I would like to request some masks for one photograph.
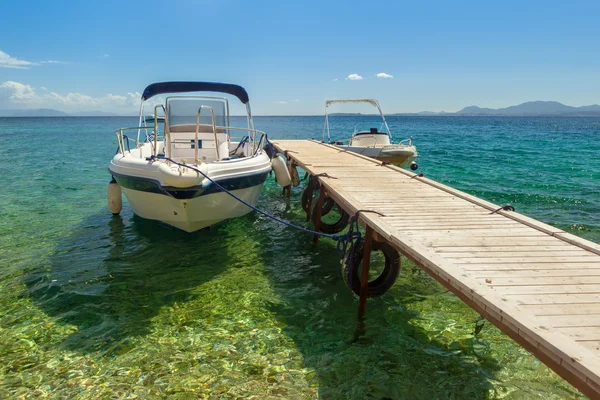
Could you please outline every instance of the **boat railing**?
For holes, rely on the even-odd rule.
[[[131,131],[135,130],[138,131],[140,130],[139,126],[134,128],[120,128],[115,131],[115,134],[117,138],[118,146],[118,152],[124,155],[126,150],[130,152],[131,148],[130,144],[131,142],[135,143],[135,148],[137,148],[139,144],[139,140],[130,138],[123,133],[127,131]]]
[[[220,128],[227,132],[228,139],[236,138],[243,139],[245,136],[232,136],[230,131],[247,132],[247,137],[252,138],[252,154],[253,156],[257,154],[257,150],[260,149],[263,144],[266,137],[266,133],[262,131],[252,128],[247,128],[218,126],[215,124],[214,111],[210,106],[206,106],[202,105],[198,112],[196,126],[196,133],[195,140],[197,144],[198,142],[199,127],[203,126],[211,128],[214,136],[217,160],[221,158],[218,149],[217,130]],[[212,124],[200,124],[200,115],[203,108],[210,109],[212,114]],[[198,162],[198,146],[195,146],[196,150],[195,154],[196,160],[196,165]],[[257,135],[261,136],[257,145]]]
[[[402,144],[406,145],[411,146],[413,145],[412,140],[413,139],[412,136],[408,138],[400,141],[399,140],[398,144]]]
[[[146,139],[152,139],[153,147],[153,156],[157,157],[158,151],[159,132],[158,129],[158,112],[157,112],[159,108],[162,109],[163,115],[165,115],[165,122],[166,120],[166,111],[164,105],[160,104],[157,104],[154,108],[154,116],[152,137],[148,138],[148,134]],[[164,139],[164,134],[163,136],[163,141]]]
[[[212,107],[205,105],[201,105],[198,111],[197,116],[195,135],[195,146],[194,144],[195,152],[195,165],[198,166],[198,156],[199,152],[198,139],[200,125],[201,113],[203,109],[208,109],[211,113],[211,120],[212,124],[211,124],[213,132],[215,145],[216,155],[216,160],[220,160],[219,151],[219,147],[215,117],[214,109]]]
[[[131,153],[133,143],[135,149],[139,148],[144,142],[139,139],[139,131],[149,128],[139,127],[130,127],[120,128],[114,131],[118,144],[118,153],[123,155],[127,152]],[[256,156],[259,150],[264,147],[266,137],[266,133],[257,129],[219,126],[214,126],[213,132],[217,132],[219,128],[227,131],[246,132],[245,136],[233,136],[228,133],[228,139],[237,138],[242,139],[248,136],[252,141],[252,156]],[[166,139],[167,143],[170,143],[170,134],[161,135],[155,129],[146,135],[146,142],[150,142],[153,147],[153,154],[156,158],[158,154],[158,142]],[[125,132],[136,131],[138,135],[136,139],[128,137]],[[200,124],[200,126],[212,126],[210,125]],[[142,152],[140,152],[140,158],[143,157]]]

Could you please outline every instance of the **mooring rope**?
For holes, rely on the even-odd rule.
[[[494,214],[502,210],[505,211],[515,211],[515,207],[509,204],[505,204],[499,208],[489,213],[490,214]]]
[[[246,143],[249,142],[249,136],[246,136],[242,138],[234,150],[229,152],[230,156],[231,156],[235,155],[238,150]]]
[[[176,165],[190,169],[200,174],[213,184],[233,198],[255,211],[274,221],[292,228],[311,234],[332,239],[337,241],[336,250],[344,255],[350,246],[351,254],[356,243],[361,241],[362,235],[359,229],[358,218],[361,212],[366,212],[375,213],[381,216],[385,216],[377,211],[369,210],[359,210],[350,218],[349,231],[345,234],[329,234],[309,229],[292,223],[277,217],[248,203],[228,190],[199,169],[186,164],[180,163],[170,158],[163,156],[155,156],[153,155],[145,159],[148,161],[161,160],[169,161]],[[266,144],[265,149],[268,155],[271,152],[275,153],[275,149],[272,143],[266,137]],[[316,175],[337,179],[324,173]],[[353,253],[348,256],[353,258]]]

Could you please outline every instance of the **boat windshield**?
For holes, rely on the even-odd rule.
[[[209,107],[214,110],[216,126],[228,127],[228,119],[226,102],[222,100],[199,98],[189,97],[191,98],[171,98],[167,100],[168,125],[171,127],[177,125],[196,125],[198,112],[202,106]],[[212,114],[209,108],[202,108],[200,124],[212,125]]]

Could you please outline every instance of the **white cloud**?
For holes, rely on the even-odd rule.
[[[43,64],[68,64],[68,62],[53,60],[48,60],[46,61],[41,61],[38,63]]]
[[[299,99],[295,99],[291,101],[295,102],[301,102],[301,100]]]
[[[24,108],[54,108],[64,111],[109,111],[121,114],[130,114],[136,111],[140,103],[141,94],[137,92],[130,92],[125,95],[118,95],[110,94],[100,97],[94,97],[80,93],[74,92],[68,93],[64,95],[54,92],[47,92],[46,87],[40,87],[44,93],[37,93],[34,88],[28,85],[12,81],[7,81],[0,85],[0,106],[6,106]],[[158,97],[147,105],[153,107],[153,103],[163,102],[161,98]]]
[[[0,50],[0,68],[24,69],[28,69],[30,66],[39,65],[33,62],[22,60],[12,57],[8,54]]]
[[[333,81],[335,82],[339,80],[338,78],[334,78]]]
[[[348,80],[363,80],[363,77],[357,74],[351,74],[345,79]]]
[[[286,101],[277,101],[273,102],[273,104],[288,104],[288,102]]]
[[[38,66],[42,64],[67,64],[67,62],[60,61],[54,60],[49,60],[37,62],[27,61],[18,59],[0,50],[0,68],[24,69],[28,69],[32,66]]]
[[[377,78],[390,79],[394,78],[393,77],[393,76],[384,72],[381,72],[376,75]]]
[[[41,86],[40,89],[44,91],[47,91],[48,90],[45,86]]]

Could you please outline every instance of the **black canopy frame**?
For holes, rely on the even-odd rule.
[[[245,89],[239,85],[213,82],[181,82],[164,82],[154,83],[146,87],[142,95],[142,100],[145,101],[154,96],[165,93],[203,92],[215,92],[231,94],[239,99],[242,103],[247,105],[249,101],[249,96]]]

